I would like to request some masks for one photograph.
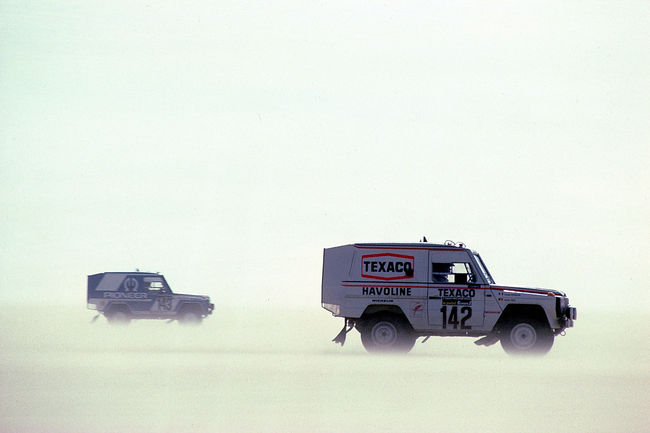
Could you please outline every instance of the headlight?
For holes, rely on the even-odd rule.
[[[574,307],[569,307],[568,312],[569,318],[572,320],[577,320],[577,309]]]

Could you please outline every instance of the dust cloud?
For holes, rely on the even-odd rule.
[[[0,335],[0,431],[25,433],[46,432],[367,432],[528,432],[551,431],[594,432],[647,432],[650,379],[647,316],[581,312],[575,327],[557,340],[549,355],[540,359],[518,359],[507,356],[498,344],[488,348],[476,347],[469,338],[432,338],[406,355],[381,356],[365,353],[356,330],[349,334],[344,348],[330,342],[343,324],[321,309],[283,311],[271,309],[217,311],[199,327],[189,328],[159,321],[137,321],[126,327],[110,327],[102,317],[92,325],[93,312],[74,307],[21,306],[4,309],[0,317],[3,331]]]

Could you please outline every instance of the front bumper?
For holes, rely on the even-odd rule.
[[[560,322],[563,328],[569,328],[574,326],[574,322],[577,318],[577,310],[575,307],[571,307],[569,306],[565,311],[564,316],[560,318]]]

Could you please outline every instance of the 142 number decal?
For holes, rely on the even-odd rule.
[[[448,306],[443,306],[440,310],[442,313],[442,328],[447,329],[448,325],[453,327],[453,329],[458,329],[458,325],[460,324],[460,329],[471,329],[471,326],[464,323],[472,317],[472,307],[462,307],[460,310],[461,315],[465,315],[458,321],[458,308],[459,307],[455,306],[448,308]]]

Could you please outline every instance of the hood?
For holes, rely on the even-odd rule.
[[[556,296],[566,296],[565,293],[558,290],[553,289],[535,288],[527,288],[507,286],[496,286],[492,285],[490,289],[496,290],[500,290],[513,292],[530,294],[547,295],[550,293]]]
[[[209,296],[201,295],[194,295],[188,294],[174,293],[174,295],[178,300],[197,301],[202,301],[209,302]]]

